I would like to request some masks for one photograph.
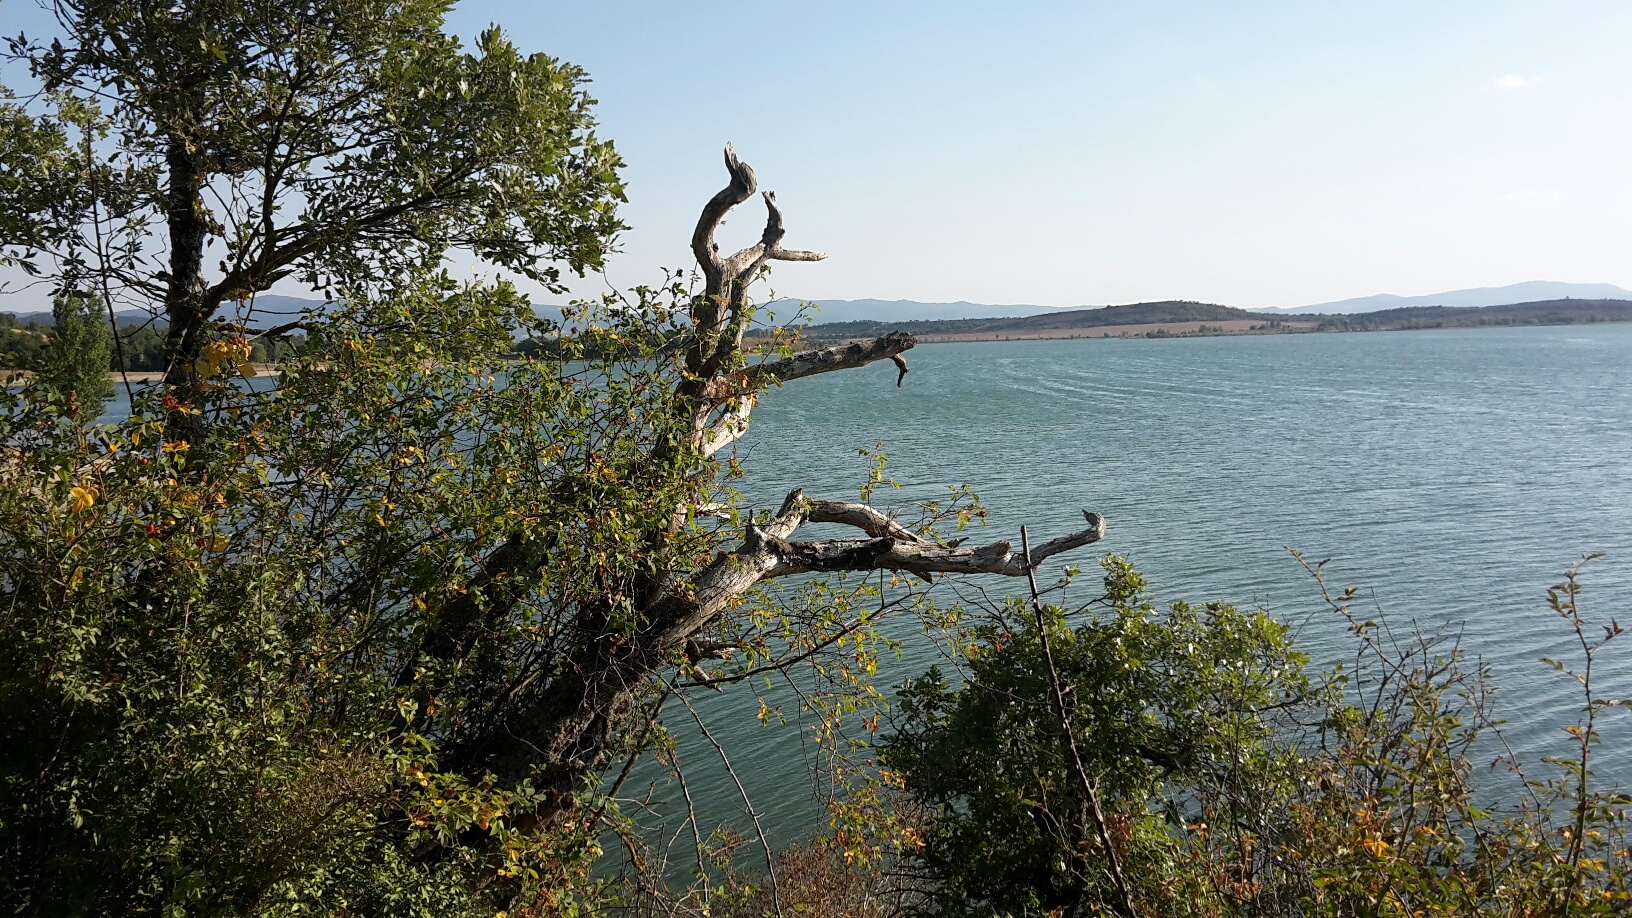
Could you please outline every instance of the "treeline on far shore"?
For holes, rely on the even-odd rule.
[[[1632,301],[1565,299],[1483,307],[1453,307],[1441,306],[1407,307],[1356,314],[1321,316],[1315,331],[1355,331],[1529,325],[1560,325],[1632,321]]]
[[[21,323],[14,314],[0,312],[0,369],[15,370],[38,370],[46,359],[53,330],[53,325],[32,321]],[[118,328],[118,345],[110,348],[109,370],[113,371],[150,372],[163,371],[167,363],[164,350],[165,330],[159,326],[128,324]],[[255,341],[251,346],[250,361],[257,363],[276,362],[293,354],[301,348],[302,338],[295,338]]]
[[[1555,325],[1632,321],[1632,300],[1565,299],[1481,307],[1405,307],[1358,314],[1268,314],[1212,304],[1175,301],[1059,311],[1017,318],[917,320],[898,322],[868,320],[814,324],[801,328],[805,341],[879,336],[890,329],[901,329],[919,336],[962,335],[1033,337],[1074,337],[1071,332],[1093,329],[1093,337],[1116,337],[1116,327],[1209,323],[1194,329],[1152,329],[1137,335],[1141,337],[1187,337],[1203,335],[1362,331],[1525,325]],[[769,334],[758,330],[749,334]]]

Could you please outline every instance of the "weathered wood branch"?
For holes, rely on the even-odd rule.
[[[701,450],[704,456],[712,456],[738,440],[747,433],[751,413],[754,403],[752,396],[745,395],[739,397],[736,403],[720,417],[713,424],[704,434],[701,444]]]
[[[928,579],[936,573],[983,574],[1024,577],[1030,568],[1008,540],[977,547],[943,546],[916,536],[874,508],[863,505],[807,498],[797,489],[789,494],[777,514],[764,526],[749,523],[742,545],[734,552],[720,554],[693,577],[687,597],[665,616],[663,643],[680,643],[723,612],[734,600],[765,580],[811,572],[894,570]],[[1032,567],[1053,556],[1099,541],[1107,531],[1104,517],[1084,510],[1086,529],[1044,543],[1032,550]],[[872,537],[793,543],[787,540],[804,522],[829,522],[855,526]]]
[[[807,262],[823,260],[825,253],[785,249],[781,243],[786,234],[783,216],[772,192],[762,194],[767,208],[767,222],[759,242],[728,257],[721,255],[714,235],[727,213],[754,193],[758,184],[752,169],[737,157],[732,146],[727,144],[724,157],[731,182],[706,203],[693,234],[692,247],[706,280],[704,292],[692,299],[691,313],[697,338],[688,353],[688,369],[705,379],[730,366],[741,353],[743,337],[747,329],[749,314],[746,291],[768,260]]]
[[[865,504],[807,498],[806,521],[814,523],[833,523],[847,525],[861,530],[875,538],[890,538],[902,541],[916,543],[927,542],[924,538],[877,508]]]
[[[736,378],[722,377],[713,381],[708,390],[709,399],[720,402],[744,392],[755,391],[763,387],[839,370],[858,368],[879,360],[888,359],[896,363],[899,371],[898,385],[907,372],[905,359],[900,355],[915,346],[916,338],[904,331],[894,331],[873,340],[801,352],[783,359],[766,361],[747,368]]]
[[[893,570],[922,575],[939,573],[992,574],[1014,577],[1026,576],[1028,568],[1023,558],[1007,540],[972,548],[941,547],[930,543],[912,543],[889,538],[869,539],[840,539],[818,542],[784,542],[775,546],[780,562],[766,575],[766,579],[803,573],[872,570]],[[1050,541],[1033,552],[1033,564],[1039,563],[1047,557],[1098,541],[1105,533],[1104,519],[1096,514],[1088,514],[1090,528]]]
[[[724,261],[724,275],[728,278],[751,280],[766,261],[814,262],[824,260],[827,254],[821,252],[784,249],[780,244],[786,233],[782,213],[777,205],[774,192],[767,191],[761,195],[767,206],[767,223],[759,244],[743,249]]]
[[[703,455],[711,456],[740,439],[748,431],[756,391],[767,385],[832,371],[859,367],[881,359],[891,359],[899,369],[897,384],[898,388],[907,372],[906,362],[899,353],[914,346],[916,341],[909,333],[897,331],[873,341],[804,352],[782,360],[771,361],[754,366],[737,375],[716,377],[708,383],[695,418],[696,441]],[[710,416],[717,406],[728,402],[737,399],[727,412],[711,420]]]
[[[715,233],[720,223],[731,209],[748,199],[757,189],[757,180],[751,167],[738,158],[732,145],[727,143],[724,154],[726,167],[730,175],[730,184],[713,196],[703,209],[692,238],[692,251],[704,273],[709,288],[715,289],[723,285],[725,278],[724,265],[715,242]]]

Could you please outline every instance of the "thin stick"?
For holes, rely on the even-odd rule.
[[[95,236],[95,247],[100,269],[98,273],[103,300],[108,316],[109,326],[114,345],[115,356],[119,364],[120,375],[130,408],[130,413],[134,414],[136,409],[133,389],[129,377],[129,369],[125,356],[109,285],[106,268],[108,259],[105,250],[101,225],[99,191],[96,187],[94,165],[91,161],[91,146],[88,126],[83,131],[84,140],[83,145],[87,162],[87,172],[92,178],[92,223]]]
[[[1085,768],[1078,749],[1058,670],[1054,660],[1030,551],[1027,527],[1021,526],[1022,552],[1031,593],[1033,609],[1044,654],[1055,713],[1064,734],[1070,758],[1069,764],[1084,793],[1101,843],[1105,850],[1112,880],[1122,900],[1120,904],[1125,918],[1138,918],[1133,898],[1124,878],[1116,851],[1113,846],[1098,795]]]
[[[687,809],[687,815],[694,841],[694,848],[698,863],[698,872],[702,882],[703,902],[706,910],[710,902],[710,885],[707,878],[707,869],[704,863],[704,849],[693,800],[683,774],[678,755],[671,754],[672,771],[678,781]]]
[[[733,767],[723,747],[711,734],[703,720],[683,693],[677,693],[675,697],[686,707],[699,727],[702,733],[720,757],[729,775],[736,786],[752,821],[766,858],[766,864],[771,886],[774,910],[779,917],[783,915],[778,879],[775,871],[774,857],[764,833],[758,813],[754,810],[751,800]]]

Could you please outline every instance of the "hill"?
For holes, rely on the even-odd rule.
[[[904,329],[916,335],[1027,334],[1075,329],[1170,323],[1263,321],[1267,318],[1262,314],[1232,307],[1186,301],[1155,302],[1070,310],[1059,309],[1024,317],[946,319],[894,322],[876,321],[824,322],[807,328],[807,335],[823,337],[857,337],[874,335],[885,329]]]
[[[873,337],[894,329],[905,330],[925,340],[985,337],[1069,337],[1071,332],[1122,328],[1128,334],[1149,336],[1387,330],[1524,325],[1556,325],[1632,321],[1632,299],[1561,299],[1478,307],[1411,306],[1354,315],[1282,314],[1272,315],[1225,306],[1184,301],[1168,301],[1076,310],[1058,310],[1027,317],[889,322],[867,321],[816,324],[804,328],[806,338],[821,340]]]
[[[1381,310],[1355,315],[1322,316],[1315,330],[1382,330],[1520,325],[1562,325],[1587,323],[1632,321],[1632,299],[1560,299],[1479,307],[1414,306]]]
[[[1530,303],[1569,299],[1602,300],[1619,300],[1632,299],[1632,291],[1610,284],[1582,284],[1546,281],[1531,281],[1499,287],[1471,288],[1418,296],[1405,296],[1382,294],[1298,307],[1262,309],[1255,312],[1275,314],[1344,314],[1365,313],[1410,307],[1482,307]]]
[[[996,305],[959,301],[947,303],[937,303],[903,300],[860,299],[856,300],[806,300],[818,309],[807,314],[805,324],[830,324],[861,321],[876,321],[892,323],[952,319],[1022,317],[1065,310],[1061,308],[1026,304]],[[781,320],[791,319],[801,300],[783,299],[765,304]]]

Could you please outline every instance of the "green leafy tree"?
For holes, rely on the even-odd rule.
[[[18,266],[36,276],[40,271],[37,260],[43,250],[66,244],[85,216],[85,191],[66,127],[59,119],[35,117],[14,100],[12,90],[0,85],[0,199],[9,205],[0,214],[0,266]]]
[[[115,393],[109,374],[112,332],[96,298],[79,295],[59,296],[53,306],[53,327],[37,381],[64,402],[66,409],[82,423],[92,423],[100,414],[104,405]]]
[[[1189,831],[1208,831],[1229,846],[1244,866],[1271,854],[1302,771],[1297,751],[1276,728],[1289,713],[1318,709],[1319,691],[1303,673],[1304,658],[1291,648],[1286,628],[1263,613],[1245,613],[1223,603],[1152,605],[1140,576],[1113,556],[1106,561],[1105,594],[1073,625],[1062,607],[1044,607],[1040,617],[1048,639],[1018,602],[994,611],[966,649],[968,668],[960,685],[936,669],[904,687],[897,731],[883,741],[881,759],[913,803],[928,812],[916,864],[936,885],[935,902],[940,914],[1069,915],[1124,912],[1111,863],[1125,875],[1139,904],[1192,897],[1192,905],[1231,897],[1227,876],[1187,886],[1178,867],[1178,841]],[[1050,672],[1058,675],[1075,749],[1098,800],[1085,796],[1051,695]]]
[[[267,0],[174,3],[155,0],[61,0],[51,5],[62,31],[48,42],[17,37],[10,53],[28,63],[44,92],[38,117],[9,106],[3,150],[11,161],[62,163],[58,194],[45,194],[38,173],[9,181],[4,256],[36,272],[49,269],[69,290],[89,278],[121,308],[142,307],[165,317],[168,382],[184,405],[200,397],[200,359],[218,331],[212,323],[225,304],[242,304],[283,278],[296,277],[319,291],[348,293],[416,267],[435,266],[452,247],[557,288],[562,264],[577,271],[600,263],[622,194],[612,147],[594,137],[582,70],[539,54],[523,55],[495,28],[484,33],[470,52],[441,30],[447,0],[335,0],[295,5]],[[254,319],[253,307],[236,307],[239,324]]]
[[[0,366],[6,369],[25,370],[35,370],[43,358],[48,331],[31,322],[27,327],[18,325],[16,317],[8,313],[0,313]]]

